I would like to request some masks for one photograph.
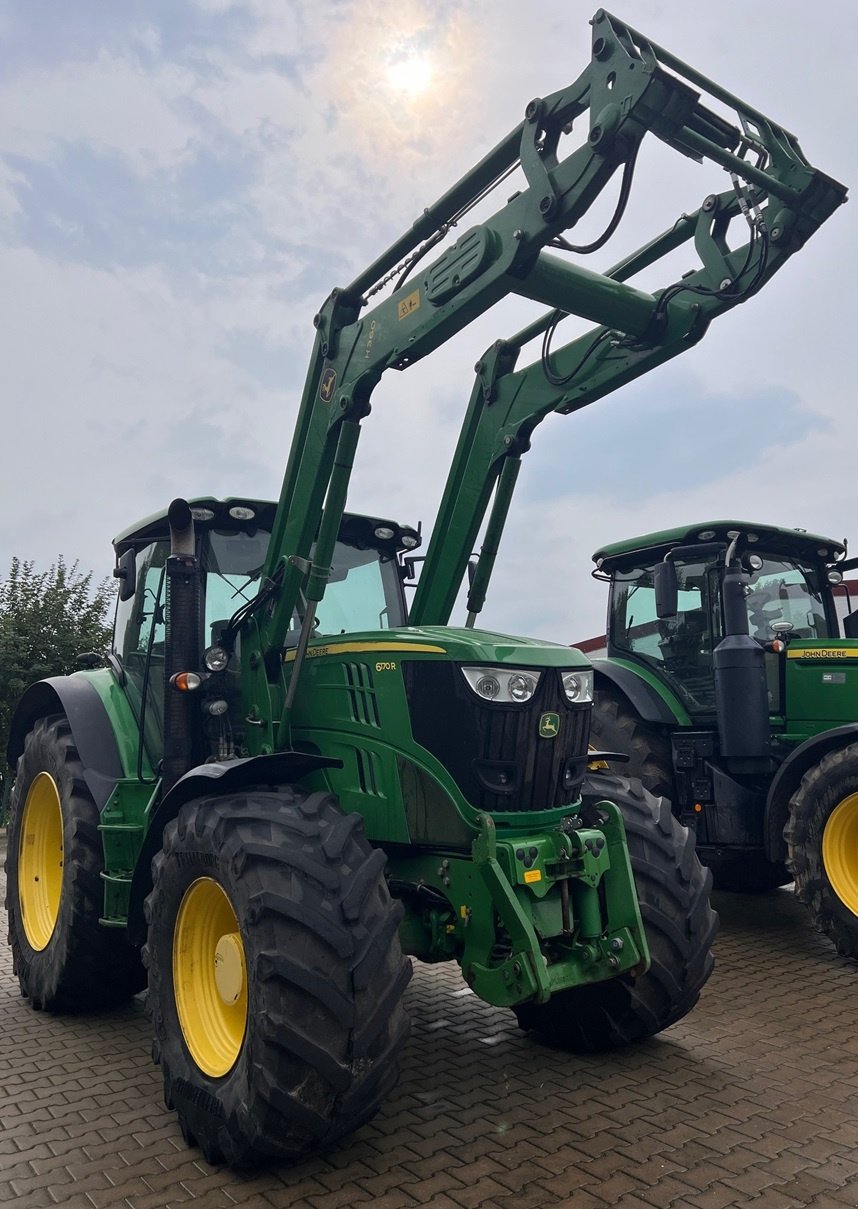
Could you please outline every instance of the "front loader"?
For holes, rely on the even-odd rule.
[[[596,552],[596,576],[610,582],[607,659],[596,661],[596,701],[593,720],[594,741],[628,752],[631,770],[652,791],[669,797],[680,820],[694,828],[701,859],[712,869],[717,888],[754,894],[794,881],[796,894],[808,907],[815,926],[830,937],[841,954],[858,959],[858,679],[858,611],[839,619],[834,590],[855,565],[842,542],[806,531],[720,519],[619,541]]]
[[[692,1008],[709,973],[715,920],[689,831],[635,782],[588,768],[593,679],[588,661],[570,648],[476,629],[523,454],[543,417],[574,412],[697,343],[712,319],[756,292],[844,200],[844,188],[809,165],[791,134],[602,10],[594,16],[592,62],[572,85],[528,104],[523,120],[352,283],[331,293],[315,318],[316,338],[279,501],[185,499],[116,538],[119,599],[113,649],[104,665],[32,686],[18,706],[8,755],[17,765],[8,866],[11,941],[21,987],[37,1007],[79,1009],[133,994],[147,969],[155,1057],[184,1132],[213,1162],[299,1157],[367,1121],[393,1083],[406,1025],[401,998],[411,970],[405,957],[457,961],[470,988],[488,1003],[513,1009],[523,1027],[575,1053],[623,1045],[661,1031]],[[361,426],[384,370],[409,368],[510,293],[548,306],[543,316],[483,354],[411,608],[403,592],[415,563],[418,532],[387,518],[357,516],[344,509]],[[640,146],[650,133],[684,155],[727,172],[726,186],[604,274],[580,264],[620,223]],[[621,199],[603,240],[581,247],[565,238],[617,174]],[[690,242],[698,267],[652,293],[627,282]],[[521,185],[491,217],[452,238],[465,216],[516,171]],[[462,628],[448,623],[481,531],[483,539]],[[556,331],[568,315],[597,324],[588,334],[554,348]],[[541,356],[519,370],[520,351],[541,339]],[[707,91],[727,117],[702,102]]]

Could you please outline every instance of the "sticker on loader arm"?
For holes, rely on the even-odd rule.
[[[420,307],[420,294],[419,289],[413,291],[406,297],[398,303],[397,311],[398,319],[402,320],[406,318]]]
[[[333,396],[337,383],[337,372],[334,368],[329,366],[324,371],[321,378],[319,389],[319,396],[323,402],[330,402]]]

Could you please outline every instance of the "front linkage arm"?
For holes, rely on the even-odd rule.
[[[292,662],[290,699],[277,658],[303,590],[307,634],[324,589],[347,492],[361,420],[369,413],[371,393],[387,368],[403,369],[424,357],[509,293],[534,299],[552,308],[541,320],[488,352],[481,363],[411,613],[414,624],[446,623],[493,492],[495,497],[480,569],[468,602],[472,620],[480,608],[515,481],[517,463],[535,427],[550,411],[574,412],[699,341],[711,319],[755,293],[845,199],[845,188],[808,165],[794,136],[602,10],[593,19],[592,62],[573,85],[528,105],[524,120],[344,291],[333,291],[316,318],[316,338],[274,527],[266,571],[265,606],[245,621],[246,693],[258,752],[288,743],[290,708],[302,661]],[[707,197],[702,206],[603,275],[545,251],[546,246],[581,252],[564,240],[622,166],[621,213],[639,146],[648,131],[694,160],[711,160],[732,174],[732,188]],[[416,264],[490,190],[520,165],[528,184],[486,221],[473,227],[419,273]],[[651,294],[625,282],[692,238],[701,265],[697,271]],[[549,346],[557,322],[568,314],[590,319],[598,328],[552,353]],[[559,157],[562,136],[589,113],[588,139],[564,158]],[[514,369],[522,345],[541,334],[544,340],[542,359],[522,370]],[[703,105],[698,88],[735,112],[736,126]],[[725,235],[737,218],[748,234],[745,245],[731,251]],[[394,291],[372,306],[368,300],[399,272]]]

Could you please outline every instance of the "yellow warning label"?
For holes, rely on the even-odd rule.
[[[542,873],[538,868],[524,871],[524,879],[525,883],[535,883],[542,880]]]
[[[398,319],[401,320],[407,317],[418,309],[420,305],[420,294],[419,289],[416,289],[398,303]]]
[[[345,642],[316,647],[311,646],[307,648],[307,658],[311,658],[348,653],[383,652],[431,653],[446,654],[445,648],[430,644],[388,641],[368,642]],[[296,657],[296,649],[290,649],[283,654],[283,662],[293,662]],[[376,664],[376,670],[395,670],[395,666],[386,664]]]

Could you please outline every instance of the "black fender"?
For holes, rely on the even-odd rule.
[[[225,794],[254,786],[274,787],[278,785],[294,784],[310,773],[326,767],[342,767],[342,761],[309,753],[291,751],[239,759],[223,763],[212,762],[197,766],[182,776],[164,796],[153,811],[132,878],[128,919],[129,938],[136,944],[144,944],[146,928],[143,912],[144,903],[152,887],[151,862],[162,846],[164,827],[177,816],[182,805],[194,798],[217,794]]]
[[[782,834],[789,812],[789,803],[804,774],[821,760],[829,751],[847,746],[851,742],[858,741],[858,723],[852,723],[819,733],[811,737],[794,749],[781,764],[771,782],[766,801],[765,832],[766,855],[770,860],[784,862],[788,851]]]
[[[678,713],[674,713],[661,694],[641,676],[630,669],[607,660],[592,661],[596,679],[603,677],[617,687],[627,698],[643,721],[674,727],[678,725]],[[677,708],[684,713],[677,701]]]
[[[52,677],[36,682],[27,689],[17,704],[11,723],[7,751],[8,762],[14,768],[23,750],[26,736],[38,719],[52,714],[65,713],[84,771],[84,778],[100,812],[104,807],[116,783],[124,774],[113,729],[102,699],[87,678],[77,675]]]

